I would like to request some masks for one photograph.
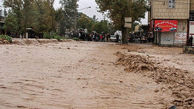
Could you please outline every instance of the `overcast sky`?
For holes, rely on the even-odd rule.
[[[104,18],[104,16],[99,12],[98,11],[98,7],[95,1],[96,0],[79,0],[79,4],[78,2],[79,6],[78,11],[81,12],[85,13],[86,14],[91,17],[93,17],[95,14],[98,19],[99,20],[103,20]],[[59,1],[61,0],[55,0],[54,8],[55,7],[56,8],[60,8],[60,6]],[[146,14],[146,19],[142,19],[142,23],[145,24],[147,24],[147,16]],[[3,1],[4,0],[0,0],[0,5],[2,5]],[[89,9],[83,9],[87,7],[88,7],[91,6],[91,8]]]
[[[2,6],[3,0],[0,0],[0,6]]]

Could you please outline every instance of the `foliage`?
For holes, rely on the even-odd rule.
[[[95,29],[93,27],[95,24],[94,20],[86,15],[82,13],[79,13],[78,23],[77,24],[78,28],[86,29],[89,31],[87,32],[91,32]]]
[[[48,39],[58,39],[56,40],[61,41],[63,38],[64,40],[64,38],[60,36],[55,33],[44,33],[43,38]]]
[[[92,18],[91,18],[86,15],[82,13],[79,13],[78,26],[78,28],[87,29],[89,33],[90,32],[95,31],[99,33],[103,33],[101,32],[108,33],[110,30],[110,26],[108,21],[107,20],[97,21],[97,18],[96,20],[95,16]]]
[[[55,11],[53,6],[54,0],[4,0],[4,6],[9,8],[10,10],[8,14],[8,18],[6,18],[5,25],[5,27],[4,27],[7,32],[13,32],[18,35],[26,32],[26,28],[33,28],[34,31],[38,33],[48,32],[55,31],[56,24],[55,17]]]
[[[19,31],[19,25],[17,25],[17,21],[16,16],[13,12],[10,11],[8,14],[7,18],[5,20],[5,24],[3,28],[6,30],[4,31],[8,31],[12,33],[15,33]]]
[[[109,31],[108,21],[104,20],[101,21],[96,23],[95,27],[94,28],[95,31],[99,33],[105,32],[103,33],[108,33]]]
[[[60,14],[60,16],[62,16],[58,23],[61,25],[59,25],[60,27],[60,33],[64,35],[66,31],[66,29],[75,30],[76,28],[77,23],[78,11],[77,12],[78,3],[77,5],[78,0],[60,0],[60,3],[62,6],[61,10],[59,10]]]
[[[0,35],[0,39],[2,40],[6,40],[10,43],[12,43],[12,37],[5,35]]]
[[[95,15],[91,18],[84,14],[77,11],[78,3],[77,5],[78,0],[60,0],[61,8],[55,10],[53,6],[55,0],[4,0],[4,6],[10,9],[8,13],[7,17],[5,20],[5,24],[4,26],[5,32],[16,36],[17,37],[21,34],[25,35],[26,29],[27,28],[32,28],[33,33],[34,32],[38,34],[37,35],[45,33],[44,34],[44,38],[52,39],[50,38],[60,39],[61,37],[57,35],[53,36],[55,35],[51,34],[56,32],[63,36],[67,33],[67,29],[71,31],[80,28],[89,30],[87,31],[89,32],[96,31],[99,33],[105,32],[109,32],[111,30],[111,26],[109,22],[105,20],[100,21],[99,22]]]
[[[75,37],[74,36],[73,40],[77,41],[81,40],[79,38]]]
[[[127,40],[128,30],[124,27],[125,21],[124,22],[125,17],[132,17],[133,21],[138,21],[142,18],[144,18],[146,10],[147,10],[146,0],[139,0],[135,2],[131,2],[134,0],[96,0],[97,4],[98,4],[101,11],[102,12],[108,12],[109,17],[110,17],[114,24],[115,28],[122,30],[123,38],[122,40],[124,44],[125,42],[126,44]]]

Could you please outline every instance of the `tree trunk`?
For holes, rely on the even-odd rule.
[[[122,30],[122,44],[127,44],[128,42],[129,30],[128,28],[123,27]]]

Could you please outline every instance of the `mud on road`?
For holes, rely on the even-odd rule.
[[[149,56],[150,55],[144,56],[135,54],[131,54],[125,55],[120,52],[117,52],[116,54],[119,58],[117,62],[118,65],[122,65],[126,67],[125,70],[125,71],[130,72],[140,73],[146,76],[151,78],[156,81],[155,82],[159,84],[162,83],[169,87],[164,87],[158,90],[156,90],[156,92],[161,91],[165,89],[170,89],[172,92],[173,97],[174,95],[174,100],[171,102],[177,107],[187,109],[189,108],[192,109],[194,108],[194,80],[188,73],[190,72],[186,71],[172,67],[165,67],[160,65],[159,66],[157,62],[150,59]]]
[[[181,54],[181,50],[178,48],[162,48],[149,45],[135,45],[123,46],[110,43],[79,42],[69,42],[40,44],[4,45],[0,45],[0,109],[130,109],[166,109],[176,104],[181,109],[193,109],[193,71],[194,57],[191,55]]]

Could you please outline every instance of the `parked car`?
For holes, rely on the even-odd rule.
[[[113,42],[117,42],[117,40],[116,35],[111,35],[110,37],[110,41]],[[119,36],[119,41],[123,40],[122,39],[122,36]]]
[[[115,35],[111,35],[110,38],[111,43],[112,42],[116,42],[116,36]]]

